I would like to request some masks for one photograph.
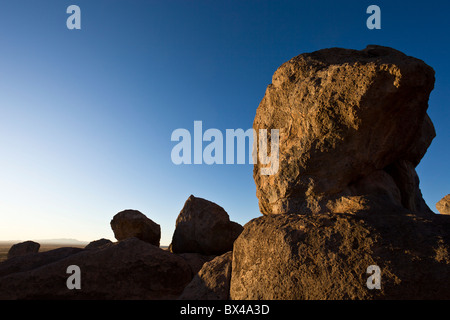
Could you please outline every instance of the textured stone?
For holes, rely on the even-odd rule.
[[[107,245],[113,244],[111,243],[113,242],[108,239],[102,238],[103,239],[95,240],[93,241],[88,244],[84,249],[90,250],[91,249],[97,249]]]
[[[179,298],[181,300],[229,300],[229,295],[231,274],[232,252],[230,251],[204,264],[202,268],[187,286]]]
[[[54,262],[65,258],[71,255],[79,252],[84,250],[80,248],[68,247],[63,247],[55,249],[42,252],[38,252],[14,257],[0,263],[0,277],[10,274],[32,270]]]
[[[94,250],[84,250],[52,263],[31,270],[9,274],[0,278],[0,299],[115,299],[119,300],[132,299],[176,299],[191,280],[191,269],[184,259],[167,251],[136,238],[131,238]],[[66,271],[69,265],[76,265],[80,267],[81,275],[81,290],[69,290],[66,285],[66,281],[69,276]]]
[[[253,125],[253,129],[279,129],[279,170],[273,175],[262,175],[260,171],[265,165],[258,163],[254,166],[254,176],[260,208],[262,214],[339,212],[343,209],[352,211],[352,203],[356,204],[355,211],[359,210],[359,204],[374,200],[395,203],[423,216],[432,215],[431,211],[423,201],[415,168],[422,158],[435,135],[433,124],[426,113],[429,95],[434,86],[434,70],[422,61],[390,48],[378,46],[369,46],[361,51],[337,48],[325,49],[300,55],[283,64],[275,73],[257,110]]]
[[[450,215],[450,194],[449,194],[444,197],[438,202],[436,203],[436,207],[440,214],[449,215]]]
[[[234,242],[242,230],[242,226],[237,223],[230,220],[226,211],[218,205],[210,201],[201,198],[197,198],[191,195],[187,200],[176,221],[176,226],[170,247],[172,252],[177,253],[200,253],[206,255],[219,255],[231,250]]]
[[[426,218],[411,214],[405,209],[393,206],[384,208],[380,213],[371,210],[357,214],[339,214],[269,215],[254,219],[244,226],[244,230],[234,244],[230,293],[232,299],[265,299],[269,300],[310,299],[450,299],[450,288],[447,284],[450,277],[450,217],[437,215]],[[369,276],[366,272],[370,265],[378,265],[381,271],[381,290],[369,290],[366,284]]]
[[[39,243],[32,241],[27,241],[15,244],[9,249],[8,254],[8,259],[12,258],[13,257],[19,256],[32,253],[35,253],[39,251],[40,245]]]
[[[128,209],[130,210],[125,210],[118,213],[114,216],[110,223],[116,239],[120,241],[126,239],[134,237],[159,247],[160,243],[161,232],[160,225],[154,222],[139,211]]]

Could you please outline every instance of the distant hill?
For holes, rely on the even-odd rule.
[[[65,244],[80,245],[84,245],[90,243],[85,241],[80,241],[76,239],[65,238],[62,238],[58,239],[40,239],[32,240],[41,244]]]

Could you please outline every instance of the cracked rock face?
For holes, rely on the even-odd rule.
[[[363,50],[332,48],[299,55],[284,63],[275,73],[257,110],[253,125],[254,129],[279,129],[279,170],[273,175],[262,175],[260,171],[266,165],[254,164],[254,175],[260,209],[263,214],[345,212],[363,209],[373,202],[393,203],[422,216],[433,214],[423,200],[419,187],[419,181],[415,169],[435,136],[434,127],[426,112],[430,93],[434,86],[434,70],[422,61],[390,48],[378,46],[369,46]]]
[[[450,215],[450,194],[449,194],[444,197],[438,202],[436,203],[436,207],[440,214],[449,215]]]
[[[364,213],[352,214],[295,214],[267,215],[252,220],[244,226],[244,230],[235,243],[233,251],[230,291],[230,298],[238,300],[301,300],[308,299],[317,300],[424,299],[450,299],[450,288],[447,284],[450,276],[450,217],[443,215],[420,217],[399,206],[385,206],[383,210],[371,209]],[[367,285],[369,275],[367,271],[369,266],[379,266],[381,275],[381,290],[370,290]]]

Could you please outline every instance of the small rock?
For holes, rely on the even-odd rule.
[[[181,300],[229,300],[232,258],[232,252],[230,251],[204,264],[202,268],[189,284],[186,287],[178,299]]]
[[[113,242],[108,239],[102,238],[103,239],[96,240],[89,243],[84,249],[90,250],[91,249],[97,249],[102,247],[106,245],[112,244]]]
[[[35,253],[39,251],[40,245],[39,243],[32,241],[27,241],[15,244],[9,249],[8,254],[8,259],[12,258],[13,257],[19,256],[31,253]]]
[[[114,216],[110,223],[116,239],[120,241],[126,239],[135,237],[141,240],[159,247],[161,234],[160,225],[154,222],[139,211],[128,209],[130,210],[125,210],[118,213]]]
[[[175,253],[200,253],[206,255],[219,255],[231,250],[233,246],[234,241],[242,231],[242,226],[236,222],[230,221],[228,214],[222,207],[210,201],[201,198],[197,198],[191,195],[187,200],[176,221],[176,227],[173,236],[171,246],[171,251]]]

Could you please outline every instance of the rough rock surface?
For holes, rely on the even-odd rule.
[[[419,180],[415,170],[435,135],[433,124],[426,113],[429,95],[434,85],[434,70],[422,61],[387,47],[369,46],[362,51],[334,48],[300,55],[283,64],[275,73],[258,108],[253,125],[254,129],[279,129],[279,170],[268,176],[260,173],[266,165],[257,163],[254,168],[254,177],[261,211],[265,216],[249,221],[234,244],[230,293],[231,299],[450,299],[450,288],[447,284],[450,277],[450,217],[433,214],[424,201],[419,188]],[[369,289],[367,285],[370,274],[366,273],[370,266],[379,266],[381,274],[381,289]]]
[[[130,299],[176,299],[191,280],[191,269],[183,258],[136,238],[132,238],[95,250],[84,250],[52,263],[31,270],[9,274],[0,278],[0,299],[117,299],[121,300]],[[76,265],[80,267],[81,273],[81,289],[69,290],[65,284],[69,276],[66,272],[69,265]]]
[[[63,247],[55,249],[42,252],[31,253],[26,255],[18,256],[9,259],[1,263],[0,264],[0,277],[10,274],[32,270],[65,258],[71,255],[79,252],[84,250],[80,248],[68,247]]]
[[[19,256],[32,253],[35,253],[39,251],[40,245],[39,243],[32,241],[27,241],[15,244],[9,249],[8,254],[8,259],[12,258],[13,257]]]
[[[436,209],[441,213],[439,214],[450,215],[450,194],[449,194],[444,197],[438,202],[436,204]]]
[[[217,257],[209,262],[206,262],[198,273],[186,287],[178,299],[183,300],[228,300],[229,296],[231,273],[232,253],[231,251]]]
[[[230,290],[231,299],[394,299],[450,299],[450,287],[448,283],[450,276],[450,217],[438,215],[427,218],[418,216],[400,207],[392,207],[380,212],[369,211],[355,215],[351,214],[339,214],[269,215],[254,219],[245,225],[244,230],[235,243],[233,253],[231,285]],[[370,275],[366,273],[370,264],[379,266],[381,273],[381,290],[367,288],[367,281]]]
[[[176,221],[176,227],[173,236],[171,246],[171,251],[175,253],[188,253],[186,252],[200,253],[206,255],[219,255],[232,250],[234,240],[237,238],[242,230],[242,226],[236,222],[230,221],[228,214],[222,207],[210,201],[191,195],[187,200]]]
[[[110,223],[116,239],[120,241],[129,238],[135,237],[143,241],[147,242],[156,246],[160,245],[161,230],[160,225],[154,222],[139,211],[128,209],[130,210],[125,210],[118,213],[114,216]]]
[[[276,71],[257,110],[253,125],[253,129],[279,129],[279,170],[271,175],[261,175],[261,168],[268,167],[258,162],[254,167],[254,176],[260,208],[262,214],[341,212],[357,211],[364,208],[373,200],[398,204],[415,213],[424,216],[433,214],[423,201],[415,168],[422,158],[435,135],[433,124],[426,113],[430,93],[434,86],[434,70],[422,61],[390,48],[372,45],[362,50],[332,48],[299,55],[280,66]]]
[[[97,249],[102,247],[108,245],[112,244],[113,242],[108,239],[103,238],[101,239],[92,241],[83,249],[89,249],[87,250],[93,249]]]

